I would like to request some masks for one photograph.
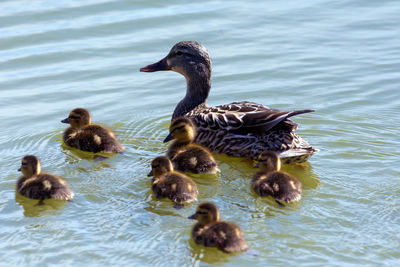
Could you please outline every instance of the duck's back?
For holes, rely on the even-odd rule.
[[[190,178],[176,172],[170,172],[172,173],[165,174],[160,177],[153,178],[152,183],[152,188],[157,198],[162,198],[166,197],[177,203],[188,202],[196,201],[197,197],[198,191],[196,183]]]
[[[206,246],[217,247],[223,251],[228,253],[232,252],[236,252],[245,251],[248,249],[247,245],[244,239],[244,234],[242,230],[235,224],[231,222],[222,221],[211,224],[210,226],[204,226],[198,223],[193,227],[192,231],[192,235],[196,243]]]
[[[20,177],[17,183],[17,191],[22,195],[29,198],[41,200],[52,198],[55,199],[72,200],[74,194],[71,191],[68,185],[64,179],[58,176],[52,174],[44,173],[39,174],[29,178],[24,177]]]
[[[194,144],[189,144],[176,153],[171,153],[171,159],[174,165],[174,169],[178,170],[182,172],[201,173],[214,173],[218,171],[217,164],[212,156],[210,152],[209,152],[204,148],[198,145]]]
[[[92,124],[79,129],[70,127],[64,132],[63,139],[66,145],[79,149],[84,151],[97,153],[102,152],[119,153],[124,151],[123,147],[116,138],[114,133],[112,131],[101,125]]]
[[[283,162],[304,162],[314,153],[318,151],[312,147],[304,140],[294,132],[298,125],[289,118],[293,116],[310,112],[314,110],[307,110],[285,111],[275,110],[256,103],[246,101],[242,101],[214,107],[210,107],[202,104],[185,114],[196,124],[197,132],[195,142],[204,146],[214,152],[226,154],[232,156],[250,158],[256,160],[258,156],[262,151],[269,150],[276,151],[284,156]]]
[[[301,199],[302,186],[299,180],[293,176],[289,174],[282,172],[275,171],[267,174],[259,173],[255,175],[252,181],[252,186],[254,191],[261,196],[267,196],[269,195],[276,199],[276,200],[288,202],[297,201]]]

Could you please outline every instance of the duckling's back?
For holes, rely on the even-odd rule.
[[[198,243],[207,246],[215,246],[227,253],[236,252],[246,251],[248,248],[246,243],[244,239],[244,234],[242,230],[235,224],[231,222],[221,221],[213,224],[209,226],[201,226],[201,224],[196,224],[192,231],[193,239]]]
[[[119,153],[124,151],[124,148],[119,142],[112,131],[101,125],[92,124],[82,128],[76,128],[70,127],[64,132],[63,139],[66,145],[79,149],[84,151],[97,153],[100,152]]]
[[[41,174],[28,178],[21,176],[17,183],[17,191],[22,195],[29,198],[41,200],[52,198],[55,199],[69,200],[68,201],[72,200],[74,194],[71,191],[68,185],[65,180],[58,176],[46,173],[39,173]]]
[[[198,192],[196,183],[190,178],[184,175],[177,172],[171,172],[158,177],[153,178],[152,183],[152,189],[157,197],[160,198],[166,197],[177,203],[187,202],[191,202],[197,200],[197,196]]]
[[[266,196],[270,195],[276,199],[276,200],[288,202],[297,201],[301,199],[302,186],[299,180],[293,176],[289,174],[279,171],[275,171],[267,174],[257,173],[254,177],[252,182],[252,186],[255,192],[261,196]]]
[[[200,173],[215,173],[219,171],[217,164],[215,160],[209,151],[202,147],[195,144],[191,144],[184,147],[179,151],[178,149],[176,153],[169,153],[169,155],[172,160],[175,169],[183,172]]]

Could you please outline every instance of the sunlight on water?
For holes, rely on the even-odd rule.
[[[400,106],[398,87],[400,63],[398,30],[400,5],[397,1],[304,2],[254,1],[205,1],[197,3],[184,3],[180,1],[18,1],[0,2],[0,156],[0,224],[0,248],[4,265],[96,265],[193,266],[203,265],[248,266],[283,265],[398,265],[400,256],[399,231],[399,170],[400,142],[398,137]],[[313,109],[317,112],[293,117],[299,125],[297,133],[320,151],[305,164],[283,165],[283,170],[296,176],[304,184],[301,202],[280,207],[270,198],[259,198],[249,187],[255,169],[251,160],[215,155],[222,173],[218,176],[194,176],[199,189],[199,201],[213,201],[220,209],[222,219],[235,222],[243,229],[250,253],[227,255],[216,249],[199,246],[189,237],[193,221],[186,218],[195,211],[197,203],[189,204],[177,211],[169,200],[156,200],[150,189],[150,164],[153,158],[165,153],[168,145],[161,142],[167,135],[172,110],[185,93],[185,79],[174,72],[140,73],[139,68],[163,58],[174,44],[182,40],[198,40],[211,54],[213,66],[213,83],[208,102],[212,106],[246,99],[281,110]],[[94,121],[112,128],[127,150],[123,153],[104,158],[72,149],[62,145],[62,133],[66,125],[59,122],[76,106],[89,109]],[[67,180],[75,194],[73,202],[47,200],[41,205],[16,193],[15,188],[21,158],[27,154],[35,154],[41,159],[43,171],[62,176]]]

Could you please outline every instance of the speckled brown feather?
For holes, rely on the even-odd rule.
[[[271,196],[277,200],[282,201],[288,202],[298,201],[301,199],[302,187],[301,183],[293,176],[289,174],[283,172],[279,172],[275,171],[267,174],[260,172],[255,174],[252,180],[252,188],[258,195],[263,196]]]
[[[175,171],[171,171],[160,176],[152,178],[152,189],[154,193],[157,198],[168,198],[176,203],[191,202],[197,200],[198,191],[196,183],[192,179],[185,175]]]
[[[192,229],[192,234],[193,240],[197,243],[201,245],[212,247],[217,247],[224,252],[229,253],[246,251],[248,248],[246,243],[244,239],[244,234],[242,230],[235,224],[231,222],[220,221],[207,225],[203,225],[200,223],[196,223]]]
[[[24,176],[20,177],[17,182],[17,192],[26,197],[34,199],[42,200],[51,198],[56,199],[66,200],[68,201],[72,200],[74,194],[71,191],[68,185],[64,179],[58,176],[51,174],[45,173],[41,173],[28,178]]]
[[[100,152],[119,153],[124,151],[124,148],[115,137],[115,134],[109,129],[101,125],[93,124],[80,128],[76,128],[70,127],[65,130],[63,136],[64,143],[67,145],[84,151],[97,153]]]

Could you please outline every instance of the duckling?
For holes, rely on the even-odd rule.
[[[246,251],[248,248],[244,238],[244,233],[237,225],[231,222],[220,221],[220,216],[218,208],[213,203],[202,203],[196,208],[196,213],[189,217],[189,219],[196,219],[198,222],[192,227],[192,236],[194,241],[198,244],[206,246],[216,247],[226,253]]]
[[[58,176],[52,174],[41,172],[41,167],[39,159],[33,155],[27,155],[22,158],[21,167],[17,170],[22,172],[23,175],[18,179],[17,184],[17,192],[22,195],[29,198],[36,199],[42,201],[50,198],[71,201],[74,195],[71,191],[66,181],[62,178]]]
[[[304,162],[319,149],[314,148],[294,132],[297,128],[297,124],[289,118],[298,115],[315,111],[308,109],[289,111],[276,110],[257,103],[246,101],[235,102],[214,107],[207,105],[207,100],[211,87],[212,68],[210,55],[203,45],[195,41],[181,41],[173,46],[167,56],[157,62],[141,68],[140,72],[151,72],[171,70],[185,76],[187,88],[185,97],[177,104],[173,113],[172,119],[184,116],[192,119],[197,128],[197,134],[194,141],[208,148],[213,152],[226,154],[230,156],[251,158],[255,160],[262,151],[267,150],[277,151],[286,163]]]
[[[263,196],[272,196],[275,200],[280,206],[285,206],[279,201],[284,201],[288,203],[301,200],[302,185],[300,181],[295,177],[287,173],[280,171],[281,165],[281,161],[279,157],[275,152],[271,151],[265,151],[260,154],[258,159],[259,165],[260,170],[253,176],[252,183],[252,188],[258,195]]]
[[[70,124],[70,127],[65,130],[63,136],[64,143],[67,145],[84,151],[97,153],[101,152],[118,153],[122,152],[126,149],[121,145],[112,131],[104,126],[97,124],[91,124],[91,116],[88,110],[81,108],[77,108],[72,110],[67,118],[61,121],[61,122]]]
[[[197,200],[198,191],[196,183],[189,177],[177,171],[174,171],[172,163],[168,158],[163,156],[159,156],[154,159],[151,164],[152,168],[148,176],[154,176],[152,180],[152,189],[155,194],[157,198],[168,198],[178,205],[182,205],[182,203],[189,203]]]
[[[173,143],[169,146],[167,155],[173,163],[174,168],[182,172],[201,173],[207,173],[214,174],[220,171],[216,162],[209,150],[200,145],[192,143],[196,134],[195,126],[190,118],[184,117],[173,120],[170,126],[170,135],[171,139],[174,139]]]

